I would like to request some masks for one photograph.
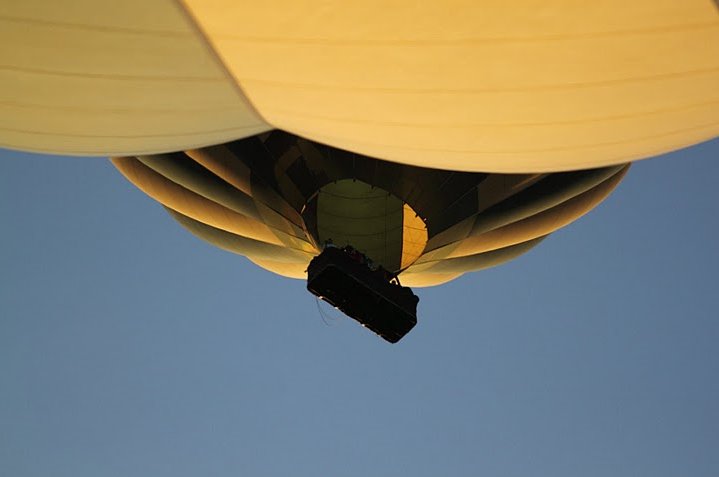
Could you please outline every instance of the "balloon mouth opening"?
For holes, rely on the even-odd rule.
[[[319,245],[330,241],[340,247],[350,245],[387,269],[396,272],[406,269],[419,258],[426,246],[428,238],[427,226],[424,221],[410,205],[386,190],[357,179],[341,179],[322,186],[308,201],[302,212],[303,220],[316,224],[314,237]]]

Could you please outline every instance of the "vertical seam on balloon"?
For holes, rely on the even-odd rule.
[[[233,87],[250,111],[261,121],[265,124],[273,128],[275,127],[262,115],[241,86],[239,80],[232,73],[214,47],[208,36],[200,25],[200,23],[184,0],[174,0],[174,2],[185,17],[200,40],[223,72],[227,79],[229,79]]]

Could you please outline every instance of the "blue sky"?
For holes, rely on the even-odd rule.
[[[419,324],[400,344],[391,346],[328,308],[333,317],[325,323],[304,283],[271,275],[240,257],[211,247],[183,231],[156,203],[128,184],[106,159],[43,156],[0,150],[0,475],[17,477],[212,476],[439,476],[719,476],[719,300],[717,292],[719,269],[719,139],[688,149],[635,164],[624,182],[604,204],[516,261],[431,289],[420,289]]]

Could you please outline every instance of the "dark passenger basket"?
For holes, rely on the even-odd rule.
[[[373,271],[366,265],[356,261],[346,252],[339,248],[329,247],[311,261],[308,268],[308,277],[307,288],[312,294],[329,303],[391,343],[396,343],[417,324],[416,309],[419,299],[410,288],[389,282],[381,270]]]

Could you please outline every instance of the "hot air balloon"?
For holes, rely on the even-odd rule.
[[[261,267],[284,276],[305,279],[312,260],[331,242],[335,251],[349,247],[408,286],[430,286],[444,283],[465,273],[494,266],[516,257],[534,247],[549,234],[580,217],[604,199],[615,188],[628,169],[628,165],[555,173],[508,174],[449,171],[393,163],[326,146],[280,130],[220,145],[170,154],[114,158],[112,163],[138,188],[164,205],[172,217],[193,234],[221,248],[244,256]],[[407,332],[387,331],[367,318],[358,320],[394,342]],[[365,295],[339,307],[348,312],[372,301]],[[349,281],[331,302],[336,304],[357,288]],[[333,274],[335,283],[347,275],[363,275],[333,262],[346,273]],[[401,286],[391,302],[403,301]],[[385,303],[388,293],[383,293],[375,305]],[[370,277],[364,288],[376,289]],[[406,322],[412,324],[413,310]]]
[[[314,290],[390,341],[413,326],[412,300],[397,308],[402,330],[383,331],[356,303],[375,300],[379,307],[394,292],[398,303],[405,287],[438,285],[466,273],[502,263],[529,250],[550,233],[581,216],[607,196],[627,171],[626,163],[710,139],[719,133],[719,12],[712,0],[657,0],[587,2],[572,0],[400,2],[328,2],[276,0],[251,3],[226,0],[131,0],[120,2],[27,0],[0,4],[2,59],[0,66],[0,146],[59,154],[113,156],[116,167],[139,188],[160,202],[182,226],[209,243],[245,256],[260,267],[291,278],[324,277],[315,257],[336,257],[326,263],[361,282],[357,290],[382,288],[365,269],[356,269],[334,250],[351,247],[365,262],[390,274],[397,287],[346,302],[328,286]]]

